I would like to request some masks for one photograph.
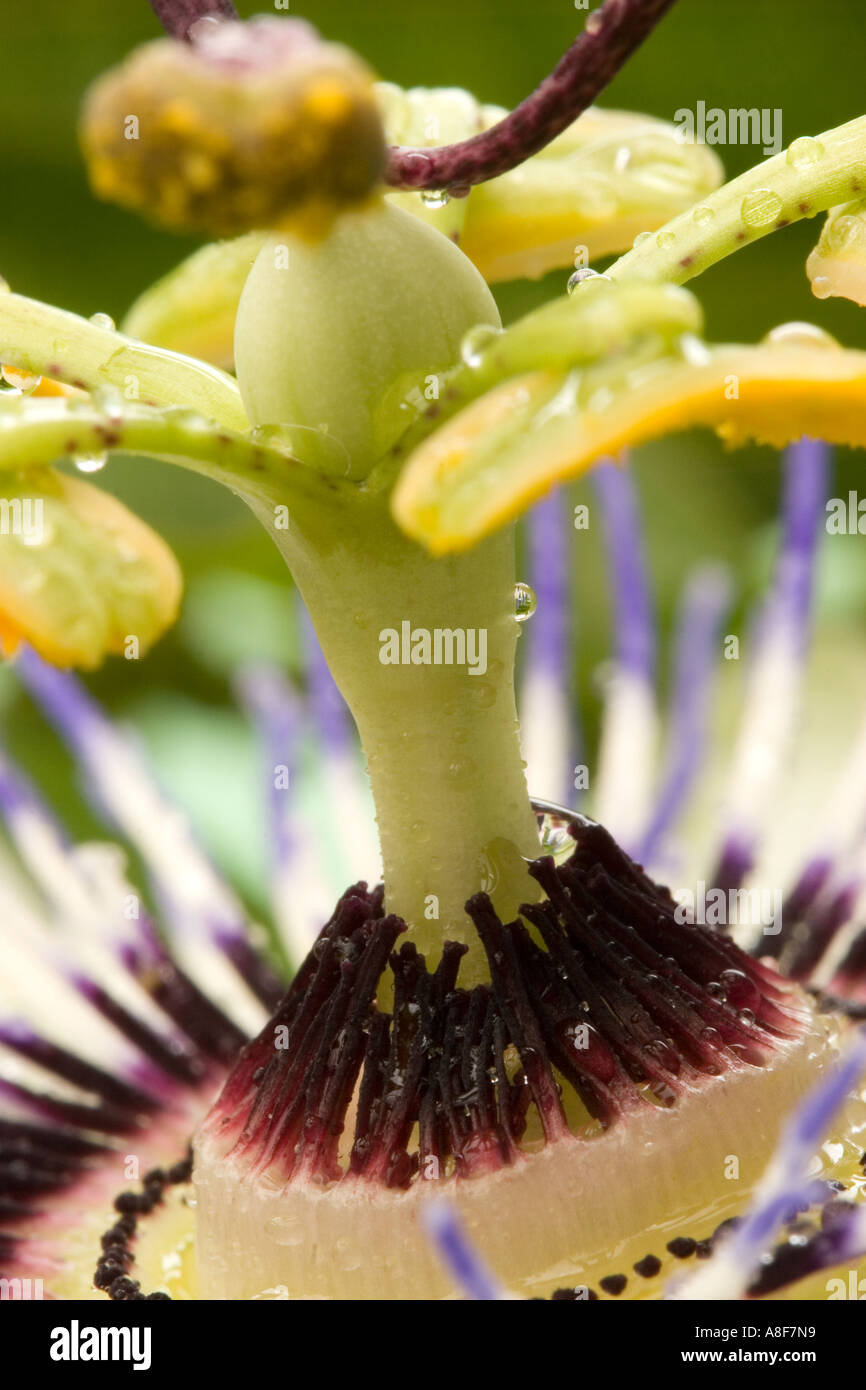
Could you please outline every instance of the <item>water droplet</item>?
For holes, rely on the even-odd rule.
[[[818,163],[823,158],[825,151],[820,141],[811,137],[802,137],[793,141],[786,153],[786,160],[789,165],[798,170],[808,169]]]
[[[463,338],[460,347],[460,356],[465,365],[474,368],[481,365],[484,352],[500,334],[502,330],[491,325],[479,324],[468,330]]]
[[[275,1243],[279,1245],[292,1246],[300,1244],[304,1238],[304,1233],[299,1223],[291,1218],[275,1216],[269,1219],[265,1224],[265,1232],[271,1236]]]
[[[117,329],[115,323],[111,316],[105,313],[97,312],[90,316],[90,323],[99,328],[113,332]]]
[[[98,472],[104,467],[108,458],[107,452],[88,455],[76,455],[74,459],[74,463],[77,470],[86,474]]]
[[[420,192],[420,198],[425,207],[432,209],[439,209],[444,207],[450,202],[451,196],[447,190],[429,190],[425,189]]]
[[[652,233],[649,231],[641,231],[634,237],[633,244],[633,249],[636,249],[643,244],[652,239]]]
[[[755,1013],[751,1009],[743,1008],[738,1011],[737,1016],[740,1022],[750,1025],[755,1023]]]
[[[40,375],[16,367],[10,364],[3,364],[0,368],[0,374],[8,385],[26,395],[32,394],[38,387],[42,379]]]
[[[715,213],[711,207],[704,205],[699,205],[692,210],[692,220],[698,225],[703,226],[708,224],[714,220]]]
[[[571,275],[567,283],[567,291],[569,295],[573,294],[583,282],[590,280],[597,280],[610,281],[610,277],[587,267],[575,270]]]
[[[741,202],[740,210],[742,219],[745,225],[750,228],[756,228],[766,226],[777,218],[782,209],[782,200],[777,193],[768,188],[760,188],[754,190],[746,195]]]
[[[515,585],[514,592],[514,616],[518,622],[525,622],[534,614],[537,604],[536,594],[530,585],[524,582],[520,582]]]
[[[833,291],[831,280],[826,276],[818,276],[811,280],[812,293],[819,299],[825,299],[831,296]]]
[[[455,760],[448,764],[447,775],[449,781],[453,783],[462,783],[467,781],[476,772],[476,766],[472,759],[467,758],[459,760]]]
[[[777,326],[766,335],[763,341],[769,344],[780,344],[788,346],[821,347],[839,349],[840,345],[835,338],[820,327],[806,322],[794,321]]]
[[[655,239],[657,247],[662,250],[670,248],[676,242],[676,234],[670,231],[663,230],[658,232]]]

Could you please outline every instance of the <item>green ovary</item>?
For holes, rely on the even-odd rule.
[[[440,375],[456,362],[462,335],[475,324],[500,325],[497,307],[483,279],[453,243],[406,212],[380,202],[362,212],[343,216],[323,241],[314,243],[275,233],[257,257],[241,297],[234,336],[237,373],[247,413],[254,426],[284,425],[298,458],[323,471],[361,480],[407,428],[415,413],[438,394]]]

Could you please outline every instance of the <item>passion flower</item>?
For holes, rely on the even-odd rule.
[[[184,1252],[194,1238],[203,1297],[330,1296],[442,1297],[452,1288],[428,1235],[431,1197],[446,1195],[503,1287],[525,1294],[624,1292],[624,1269],[608,1268],[613,1248],[649,1289],[670,1260],[645,1242],[661,1227],[671,1259],[709,1252],[713,1224],[740,1216],[793,1106],[833,1064],[847,1027],[844,1011],[808,989],[828,945],[840,952],[834,992],[860,979],[860,947],[836,936],[852,919],[856,893],[827,904],[801,880],[783,916],[797,925],[779,948],[790,977],[768,960],[763,940],[738,942],[716,922],[690,921],[651,865],[689,776],[689,745],[672,744],[671,774],[654,820],[614,814],[645,775],[652,697],[633,531],[621,473],[598,471],[625,616],[608,712],[602,824],[557,807],[575,845],[540,827],[526,784],[513,681],[517,636],[533,600],[515,580],[513,521],[533,500],[622,446],[701,422],[735,443],[752,436],[779,445],[806,435],[860,445],[866,438],[866,357],[802,326],[777,330],[756,347],[704,344],[699,302],[678,284],[759,234],[854,196],[866,139],[862,120],[820,136],[820,161],[782,155],[714,193],[708,162],[688,159],[652,205],[680,215],[601,275],[579,265],[564,295],[503,330],[480,268],[536,273],[562,254],[565,211],[551,198],[548,222],[525,213],[534,187],[518,180],[479,201],[454,223],[443,195],[544,163],[540,184],[555,187],[581,148],[612,188],[629,163],[550,113],[563,90],[570,120],[592,94],[579,57],[602,47],[602,82],[665,6],[610,1],[587,24],[589,39],[517,113],[441,150],[390,152],[387,194],[343,86],[319,91],[318,50],[277,25],[274,84],[249,81],[262,49],[261,26],[215,25],[201,54],[188,7],[163,4],[173,32],[192,41],[130,67],[159,136],[168,70],[188,103],[180,136],[129,154],[131,201],[249,236],[199,255],[138,303],[135,324],[153,323],[159,347],[8,293],[0,297],[0,361],[62,385],[0,403],[0,463],[28,478],[58,458],[142,451],[225,482],[253,508],[283,552],[361,738],[376,809],[384,882],[349,888],[285,991],[249,940],[239,908],[142,779],[128,749],[71,680],[25,653],[21,673],[73,743],[111,817],[139,844],[167,917],[182,922],[178,961],[140,910],[118,936],[109,925],[131,892],[116,863],[71,854],[15,769],[6,770],[4,809],[18,849],[56,912],[58,865],[71,889],[62,907],[95,943],[93,964],[48,949],[37,918],[32,936],[74,1000],[100,1015],[110,1068],[16,1015],[1,1038],[25,1070],[10,1081],[8,1254],[20,1276],[39,1259],[39,1231],[60,1228],[59,1293],[80,1291],[85,1244],[96,1288],[125,1300],[168,1278],[189,1295]],[[822,464],[806,442],[791,465],[784,546],[737,763],[754,798],[729,805],[713,895],[742,892],[767,779],[768,692],[780,700],[779,731],[791,727],[787,692],[802,650]],[[619,199],[581,205],[604,250],[629,244],[641,178]],[[294,133],[288,174],[250,145],[249,120],[286,116]],[[95,172],[105,171],[119,99],[111,78],[90,100]],[[20,604],[15,629],[53,659],[86,665],[117,644],[116,621],[84,653],[48,644]],[[854,1101],[822,1178],[853,1188],[861,1118]],[[207,1108],[193,1145],[195,1235],[182,1207],[189,1160],[178,1139]],[[114,1188],[118,1147],[139,1135],[138,1188]],[[79,1193],[100,1217],[69,1233],[61,1194]],[[656,159],[659,139],[620,122],[618,138]],[[225,158],[216,174],[195,144],[216,129]],[[179,353],[193,337],[238,376]],[[737,1246],[746,1278],[755,1252],[748,1218]],[[809,1252],[813,1271],[844,1246],[832,1241]],[[852,1089],[852,1061],[821,1095]],[[62,557],[79,577],[87,557],[65,544]],[[681,686],[692,700],[703,686],[688,670]],[[437,194],[407,210],[408,190]],[[506,245],[494,254],[500,209]],[[848,1253],[863,1250],[845,1222]]]

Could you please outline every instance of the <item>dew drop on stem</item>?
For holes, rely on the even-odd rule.
[[[514,615],[517,622],[525,622],[534,614],[537,604],[536,594],[530,585],[524,582],[518,582],[514,589]]]
[[[753,190],[743,198],[740,209],[742,220],[747,228],[756,228],[766,226],[778,217],[783,205],[782,200],[777,193],[768,188]]]
[[[460,350],[460,356],[465,365],[474,368],[480,366],[483,359],[483,353],[500,334],[501,330],[491,325],[479,324],[468,330],[461,341]]]
[[[793,141],[786,153],[786,162],[795,169],[800,170],[811,168],[824,157],[825,150],[820,141],[812,137],[802,137]]]
[[[576,269],[571,275],[567,283],[567,291],[569,295],[574,294],[582,283],[592,280],[609,280],[610,277],[587,267]]]

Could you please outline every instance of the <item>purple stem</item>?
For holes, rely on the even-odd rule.
[[[535,91],[495,126],[473,137],[451,145],[425,149],[396,146],[390,149],[384,180],[392,186],[413,189],[445,190],[463,194],[472,186],[508,172],[545,147],[589,107],[670,6],[674,0],[607,0],[589,15],[586,26],[550,74]]]
[[[629,470],[617,464],[607,462],[597,466],[592,475],[595,489],[601,503],[614,603],[616,630],[616,662],[631,674],[649,682],[653,681],[654,653],[654,626],[651,611],[649,589],[636,496]]]
[[[197,21],[210,16],[235,20],[240,18],[231,0],[149,0],[151,7],[168,35],[181,40],[189,41],[189,31]]]

